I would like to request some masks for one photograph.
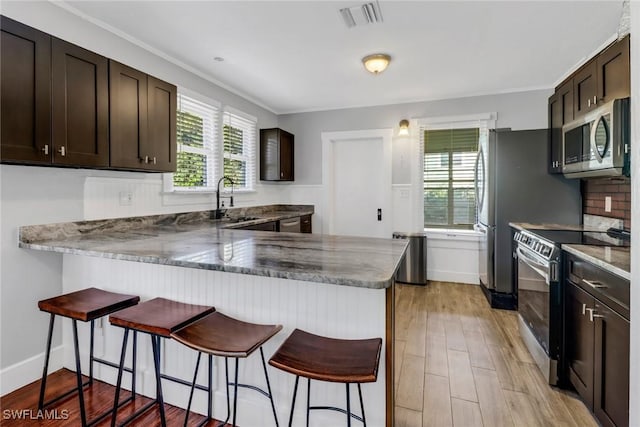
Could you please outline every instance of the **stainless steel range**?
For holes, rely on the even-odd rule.
[[[521,231],[514,234],[515,248],[515,255],[517,259],[517,282],[519,323],[521,336],[539,368],[548,379],[550,384],[557,384],[558,378],[558,365],[561,355],[562,333],[562,291],[560,283],[560,246],[526,231]]]
[[[557,385],[559,377],[558,367],[562,357],[562,317],[563,303],[561,243],[607,246],[629,246],[625,231],[611,229],[606,232],[563,230],[528,230],[516,232],[514,236],[514,256],[517,260],[517,294],[520,334],[537,364],[552,385]]]

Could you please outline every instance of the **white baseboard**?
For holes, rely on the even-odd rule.
[[[471,284],[478,285],[479,283],[479,279],[478,274],[465,272],[448,271],[440,270],[432,270],[428,269],[427,274],[428,280],[448,282]]]
[[[0,397],[41,378],[44,364],[45,353],[42,353],[5,368],[0,371]],[[63,367],[63,345],[51,349],[48,372],[50,373],[58,370]]]

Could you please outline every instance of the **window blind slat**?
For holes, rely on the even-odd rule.
[[[175,187],[190,188],[205,187],[215,185],[212,181],[216,174],[215,157],[219,109],[214,106],[204,103],[179,93],[177,103],[177,141],[178,147],[176,171],[173,175],[173,183]]]
[[[223,117],[223,169],[224,175],[233,179],[235,183],[235,188],[239,188],[249,190],[253,190],[255,183],[255,157],[256,135],[256,121],[225,110]],[[231,186],[225,182],[225,186]]]
[[[424,207],[424,215],[425,227],[469,228],[475,223],[476,217],[475,190],[475,166],[480,132],[479,128],[422,130],[421,134],[424,151],[423,157]]]

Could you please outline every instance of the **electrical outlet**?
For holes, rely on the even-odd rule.
[[[130,206],[132,205],[133,197],[132,192],[127,191],[123,191],[119,193],[119,202],[121,206]]]
[[[605,212],[611,212],[612,207],[611,200],[612,202],[612,198],[609,196],[606,196],[605,199]]]

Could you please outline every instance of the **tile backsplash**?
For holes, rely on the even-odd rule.
[[[631,199],[630,178],[600,178],[596,179],[582,180],[583,214],[596,215],[624,220],[624,228],[631,228]],[[611,212],[605,212],[605,197],[611,197]]]

